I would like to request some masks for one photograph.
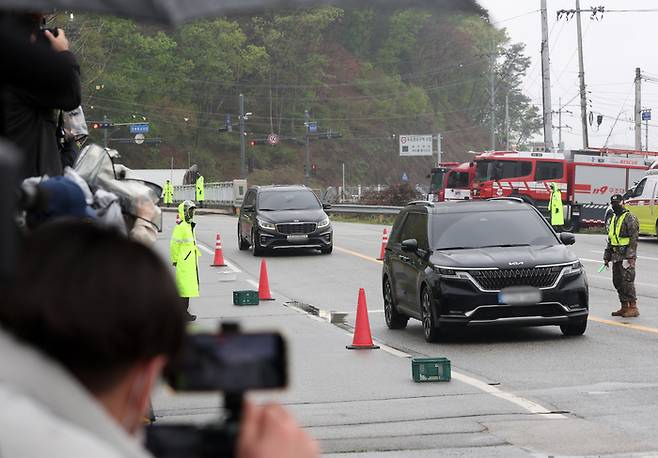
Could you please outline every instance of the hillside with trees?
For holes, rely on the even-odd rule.
[[[56,18],[67,31],[82,66],[85,115],[89,121],[102,120],[104,116],[117,123],[147,120],[150,124],[149,136],[162,139],[160,144],[140,145],[112,142],[130,135],[123,129],[111,133],[109,146],[119,150],[126,164],[134,168],[159,167],[187,168],[188,162],[197,163],[208,181],[235,179],[239,174],[238,94],[245,94],[245,111],[253,113],[246,122],[250,183],[303,182],[305,110],[320,132],[340,133],[341,137],[311,141],[311,161],[316,167],[313,186],[339,185],[341,165],[344,161],[349,184],[397,183],[404,171],[413,183],[424,183],[432,162],[428,157],[399,158],[397,135],[442,133],[444,161],[468,161],[469,152],[490,148],[490,73],[493,65],[496,103],[496,135],[498,147],[505,145],[505,96],[509,97],[510,143],[520,145],[539,129],[539,112],[522,92],[522,78],[530,64],[522,45],[511,42],[503,29],[492,26],[485,11],[472,2],[435,3],[421,1],[418,6],[394,10],[377,8],[375,2],[363,2],[363,7],[353,9],[325,6],[306,10],[276,11],[260,15],[202,20],[169,31],[123,19],[83,15]],[[251,140],[263,140],[272,132],[282,139],[278,146],[250,145]],[[90,141],[102,143],[103,133],[92,130]],[[234,131],[225,131],[228,115]]]

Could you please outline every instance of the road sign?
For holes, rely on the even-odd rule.
[[[642,111],[642,121],[647,121],[651,120],[651,110],[644,110],[646,111]]]
[[[432,135],[401,135],[399,138],[399,146],[400,156],[432,156],[433,152],[433,140]]]
[[[403,182],[407,182],[409,181],[408,176],[406,173],[407,172],[404,172],[401,178],[401,179]]]
[[[279,136],[277,134],[273,133],[269,135],[268,134],[267,143],[270,145],[274,145],[278,144],[279,140]]]
[[[317,133],[318,127],[318,126],[317,122],[309,122],[307,126],[308,128],[308,132],[311,133]]]
[[[142,134],[150,132],[149,131],[149,124],[147,123],[138,123],[134,124],[131,124],[129,127],[130,133],[138,134]]]
[[[140,145],[144,143],[145,139],[145,138],[144,134],[140,133],[139,133],[135,135],[134,140],[136,144]]]

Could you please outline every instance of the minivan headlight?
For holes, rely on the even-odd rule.
[[[564,275],[574,275],[582,273],[583,267],[580,261],[577,261],[564,267]]]
[[[275,225],[272,223],[265,221],[261,219],[258,219],[258,224],[260,228],[271,230],[275,230]]]
[[[329,218],[326,218],[317,223],[317,227],[318,229],[326,227],[330,225],[330,221]]]

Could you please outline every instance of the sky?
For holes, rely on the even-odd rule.
[[[602,6],[609,10],[655,10],[651,12],[608,12],[593,21],[590,13],[582,13],[584,68],[590,110],[594,113],[594,124],[588,128],[590,146],[627,147],[634,147],[634,125],[632,121],[634,114],[634,88],[635,68],[640,67],[643,74],[655,78],[656,82],[642,81],[642,108],[653,108],[653,120],[649,124],[649,150],[658,152],[658,0],[581,0],[581,9]],[[575,0],[547,0],[551,75],[552,109],[557,112],[560,99],[568,113],[563,111],[562,122],[570,127],[561,130],[566,149],[580,148],[582,144],[579,89],[576,20],[556,19],[557,10],[575,8]],[[540,0],[477,0],[488,12],[497,27],[506,29],[512,41],[526,43],[526,55],[532,58],[532,65],[526,77],[523,90],[541,110],[542,102],[540,47],[541,33]],[[604,116],[601,126],[597,128],[596,117],[600,114]],[[554,145],[558,144],[558,129],[553,130]],[[554,114],[553,125],[557,128],[558,118]],[[644,147],[645,135],[643,122],[642,141]]]

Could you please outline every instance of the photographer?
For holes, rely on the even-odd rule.
[[[135,439],[139,435],[152,388],[167,360],[176,356],[182,345],[184,326],[183,312],[175,285],[165,265],[151,250],[114,232],[103,230],[89,222],[61,222],[44,226],[34,232],[26,242],[12,289],[0,309],[0,404],[0,456],[7,458],[35,456],[64,457],[146,457],[150,456]],[[302,432],[285,410],[278,406],[259,407],[246,404],[238,443],[237,456],[242,458],[279,457],[310,457],[318,455],[315,443]]]
[[[11,77],[14,70],[10,70],[5,86],[0,86],[2,105],[0,124],[0,133],[6,137],[20,148],[24,154],[22,177],[39,176],[46,174],[50,176],[61,175],[63,170],[57,136],[58,110],[68,111],[77,108],[81,102],[81,92],[79,67],[74,56],[69,50],[69,43],[62,29],[41,29],[43,15],[31,13],[3,13],[0,17],[0,25],[11,31],[23,49],[28,51],[25,59],[18,59],[10,53],[6,53],[16,62],[2,62],[6,66],[12,67],[15,63],[18,67],[24,67],[26,59],[33,58],[34,73],[47,72],[52,62],[54,84],[33,84],[33,79],[40,80],[41,76],[29,77],[24,81],[16,81]]]

